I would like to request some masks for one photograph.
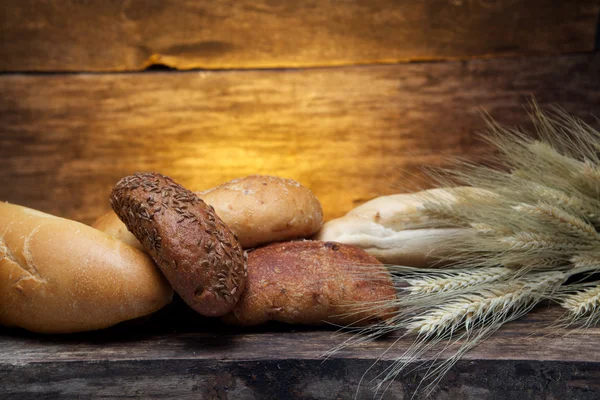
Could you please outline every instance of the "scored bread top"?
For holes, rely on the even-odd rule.
[[[171,302],[173,291],[147,254],[95,229],[77,222],[57,217],[24,207],[0,202],[0,226],[2,230],[0,238],[0,324],[21,327],[34,332],[51,333],[70,333],[105,328],[123,321],[147,315]]]

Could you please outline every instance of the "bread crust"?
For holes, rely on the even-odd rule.
[[[114,238],[88,226],[27,208],[0,202],[0,316],[0,325],[21,327],[34,332],[47,333],[69,333],[106,328],[120,322],[144,316],[156,311],[171,301],[174,292],[148,255]]]
[[[138,173],[121,179],[115,186],[111,194],[111,207],[152,257],[175,290],[188,305],[201,314],[208,316],[220,316],[230,312],[244,289],[246,277],[246,255],[233,234],[215,213],[213,208],[207,205],[193,193],[167,177],[156,173]]]
[[[224,321],[231,324],[247,326],[262,324],[268,321],[278,321],[293,324],[304,324],[317,325],[326,323],[362,325],[377,322],[390,316],[394,309],[390,308],[367,312],[359,310],[361,304],[394,299],[396,292],[389,274],[381,263],[359,248],[333,242],[309,241],[293,241],[273,244],[251,251],[248,257],[248,278],[246,290],[231,314],[224,317]]]
[[[253,175],[233,180],[214,188],[197,194],[207,203],[213,205],[216,212],[238,237],[243,248],[247,249],[256,247],[263,244],[300,238],[308,238],[321,228],[323,221],[323,216],[321,204],[310,190],[296,181],[279,177],[262,175]]]
[[[145,252],[144,248],[134,235],[128,230],[126,226],[119,218],[114,211],[111,210],[97,218],[91,226],[136,248]]]

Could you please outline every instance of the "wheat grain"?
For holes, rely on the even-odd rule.
[[[457,290],[504,280],[515,274],[514,270],[502,267],[493,267],[489,268],[482,268],[471,271],[455,273],[447,273],[432,277],[423,276],[418,278],[406,280],[409,286],[406,290],[413,294],[426,294],[438,292],[456,291]]]
[[[575,236],[583,240],[594,242],[600,241],[600,236],[592,225],[584,220],[553,205],[539,203],[535,205],[523,204],[512,206],[516,211],[523,212],[538,218],[552,224],[561,232]]]
[[[600,308],[600,285],[588,289],[582,290],[572,294],[565,295],[561,303],[561,306],[569,311],[573,317],[578,318],[582,317],[586,315],[599,312]]]
[[[592,253],[590,254],[582,254],[574,256],[569,260],[572,263],[573,269],[584,272],[585,271],[593,271],[600,270],[600,253]]]
[[[434,310],[414,318],[407,326],[408,331],[416,333],[421,336],[430,336],[439,335],[443,332],[455,331],[463,327],[468,329],[474,325],[486,319],[493,320],[496,313],[505,314],[516,307],[529,305],[533,302],[537,303],[542,298],[555,290],[563,282],[567,275],[560,272],[534,274],[515,280],[509,283],[485,289],[480,292],[461,296],[456,300],[444,305],[435,308]]]
[[[571,251],[569,252],[582,251],[592,249],[595,245],[587,243],[581,243],[579,240],[567,237],[558,237],[542,233],[523,232],[517,233],[514,236],[502,238],[501,241],[509,246],[508,249],[513,250],[542,250],[550,252],[554,251],[558,252],[563,251]]]
[[[529,191],[525,192],[532,195],[534,199],[545,199],[547,202],[555,204],[563,209],[572,210],[583,216],[595,226],[600,226],[600,205],[597,199],[586,196],[576,195],[572,193],[568,194],[561,190],[548,187],[548,186],[540,184],[533,184],[529,181]]]
[[[563,256],[558,256],[554,257],[535,257],[531,259],[524,261],[519,265],[514,266],[521,269],[520,270],[521,273],[526,273],[530,271],[554,270],[558,270],[562,271],[567,270],[572,268],[572,264]]]

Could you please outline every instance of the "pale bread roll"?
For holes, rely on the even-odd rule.
[[[17,326],[31,331],[45,333],[67,333],[99,329],[155,312],[171,301],[173,291],[152,261],[146,254],[102,232],[74,221],[56,217],[32,209],[0,202],[0,325]]]
[[[243,248],[248,249],[267,243],[309,237],[319,230],[323,222],[322,206],[311,191],[294,180],[270,176],[254,175],[234,180],[203,192],[195,193],[208,204],[214,207],[216,213],[237,237]],[[141,249],[142,247],[133,234],[128,231],[125,225],[112,210],[94,221],[93,227]]]
[[[322,227],[323,215],[320,203],[310,190],[294,180],[271,176],[252,175],[240,179],[236,179],[209,190],[197,193],[205,202],[213,206],[217,214],[230,228],[237,236],[240,243],[245,249],[272,242],[310,237]]]
[[[335,241],[356,246],[361,248],[384,263],[418,267],[427,267],[440,262],[448,255],[441,245],[449,238],[456,240],[473,234],[470,229],[451,227],[442,225],[438,227],[414,229],[411,227],[429,220],[418,211],[427,200],[443,200],[451,204],[456,199],[451,189],[432,189],[412,194],[402,194],[378,197],[359,206],[349,212],[343,217],[326,222],[315,238],[324,241]],[[467,187],[459,190],[469,190]]]
[[[97,219],[91,226],[128,244],[142,251],[145,251],[143,247],[136,237],[131,233],[123,222],[119,218],[114,211],[111,210]]]

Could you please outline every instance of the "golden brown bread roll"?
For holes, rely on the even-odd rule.
[[[309,237],[320,229],[323,221],[321,205],[311,191],[293,180],[270,176],[254,175],[231,181],[212,189],[195,193],[208,204],[214,207],[217,214],[234,233],[245,250],[266,243]],[[139,248],[143,248],[132,233],[131,234],[112,210],[98,219],[92,226],[129,244],[136,243]]]
[[[144,253],[97,230],[77,222],[56,217],[32,209],[0,202],[0,324],[8,326],[18,326],[34,332],[51,333],[67,333],[105,328],[123,321],[136,318],[153,313],[171,301],[173,292],[150,258]]]
[[[157,173],[138,173],[121,179],[113,188],[110,199],[112,208],[153,258],[174,289],[188,305],[196,311],[207,316],[221,316],[231,311],[244,289],[246,277],[246,255],[234,235],[215,213],[213,208],[205,203],[193,193],[175,182],[170,178]]]
[[[362,325],[379,321],[388,317],[395,310],[387,308],[374,312],[357,312],[356,306],[367,302],[371,304],[378,301],[394,300],[396,292],[389,274],[382,264],[362,250],[355,247],[332,242],[310,241],[298,241],[271,244],[248,253],[248,277],[246,289],[232,313],[222,317],[224,321],[231,324],[248,326],[261,324],[271,320],[294,324],[307,324],[316,325],[325,323]]]

